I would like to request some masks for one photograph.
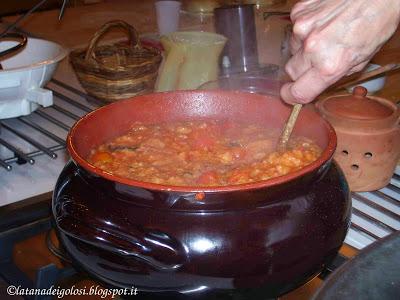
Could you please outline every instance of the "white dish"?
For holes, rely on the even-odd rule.
[[[382,76],[369,80],[360,83],[356,85],[357,86],[361,86],[365,87],[368,91],[369,94],[372,94],[380,90],[384,87],[386,81],[386,77],[387,76],[383,75]],[[369,63],[371,64],[368,64],[364,71],[364,73],[374,70],[382,66],[375,64]],[[346,89],[349,91],[347,92],[352,93],[353,90],[355,86],[350,87]]]
[[[3,68],[0,72],[0,119],[16,117],[29,114],[35,110],[41,105],[46,107],[53,104],[52,91],[42,88],[51,78],[58,64],[68,53],[66,49],[59,45],[53,42],[45,40],[33,38],[28,38],[28,42],[24,49],[17,54],[0,61]],[[14,41],[2,41],[0,44],[0,51],[7,49],[18,43]]]

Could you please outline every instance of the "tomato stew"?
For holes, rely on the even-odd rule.
[[[284,152],[275,151],[279,132],[261,127],[254,124],[240,124],[230,121],[203,120],[205,121],[178,122],[148,125],[135,123],[129,132],[92,150],[88,159],[91,164],[115,175],[141,181],[167,185],[182,186],[221,186],[242,184],[265,180],[293,172],[315,161],[320,155],[322,151],[315,143],[305,137],[292,137],[288,149]]]

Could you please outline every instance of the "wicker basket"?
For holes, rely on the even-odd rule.
[[[131,25],[119,20],[115,20],[104,24],[100,30],[95,33],[87,49],[80,49],[72,51],[70,55],[70,60],[80,82],[88,94],[105,101],[112,102],[121,99],[125,99],[137,95],[152,92],[154,87],[162,57],[160,51],[155,48],[142,46],[137,32]],[[106,32],[113,27],[118,27],[124,29],[129,35],[129,42],[109,45],[97,45],[99,41]]]

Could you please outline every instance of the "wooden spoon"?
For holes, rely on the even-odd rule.
[[[393,64],[388,64],[371,71],[363,73],[357,73],[344,78],[336,83],[337,84],[333,85],[331,89],[335,90],[345,88],[351,86],[382,74],[391,71],[395,70],[400,69],[400,64],[391,63]]]
[[[277,150],[280,151],[285,151],[290,137],[293,130],[299,114],[301,110],[302,106],[302,104],[295,104],[292,109],[291,113],[287,121],[286,122],[277,145]]]

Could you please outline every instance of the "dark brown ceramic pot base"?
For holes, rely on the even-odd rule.
[[[173,293],[172,299],[179,299],[177,295],[194,298],[203,296],[207,299],[212,299],[212,294],[247,294],[247,299],[256,299],[257,293],[264,298],[278,296],[304,283],[317,273],[334,257],[341,246],[349,226],[351,207],[349,190],[342,173],[334,163],[328,162],[317,171],[278,185],[244,191],[206,192],[204,200],[196,200],[196,193],[150,190],[140,187],[129,186],[91,174],[71,161],[65,168],[59,178],[53,195],[53,213],[61,242],[73,260],[75,265],[106,284],[115,287],[137,287],[141,293],[150,292],[153,296]],[[223,204],[232,199],[232,205],[225,209]]]

